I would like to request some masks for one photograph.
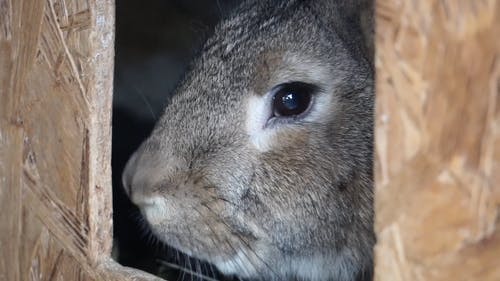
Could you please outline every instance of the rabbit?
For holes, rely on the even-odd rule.
[[[212,264],[223,273],[250,280],[334,280],[342,281],[371,280],[373,263],[372,250],[375,240],[373,228],[373,118],[374,99],[373,34],[373,1],[308,0],[273,1],[250,0],[243,3],[226,19],[218,25],[183,79],[152,132],[128,161],[122,179],[127,195],[137,205],[154,235],[167,244],[188,255]]]

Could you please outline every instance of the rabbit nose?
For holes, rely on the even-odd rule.
[[[136,150],[127,162],[123,172],[122,175],[122,183],[125,191],[131,200],[132,198],[132,192],[133,188],[132,187],[134,175],[136,174],[137,167],[138,161],[138,153]]]
[[[148,205],[149,199],[153,196],[157,186],[160,184],[167,185],[163,180],[163,176],[168,173],[168,169],[166,169],[161,161],[161,157],[157,151],[149,151],[140,147],[129,159],[122,174],[122,183],[125,191],[131,201],[138,206]]]

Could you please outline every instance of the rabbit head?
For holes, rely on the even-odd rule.
[[[163,241],[187,254],[214,264],[221,272],[245,278],[272,280],[354,280],[371,269],[371,254],[374,241],[372,199],[373,81],[370,47],[366,42],[359,6],[337,1],[251,1],[245,3],[229,18],[220,24],[174,95],[151,135],[132,156],[123,175],[124,186],[131,200],[138,205],[155,235]]]

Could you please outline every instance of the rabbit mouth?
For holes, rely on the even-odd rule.
[[[245,261],[245,256],[253,256],[252,252],[255,245],[259,240],[253,233],[243,225],[239,224],[235,224],[232,220],[224,219],[219,213],[204,211],[205,210],[192,205],[188,208],[180,208],[177,203],[173,203],[161,197],[154,197],[138,205],[144,218],[145,218],[150,229],[155,236],[163,242],[176,249],[190,256],[216,264],[221,264],[223,268],[230,268],[232,263],[240,263]]]
[[[161,237],[167,244],[193,257],[216,264],[223,264],[230,260],[238,259],[239,260],[244,261],[249,259],[247,252],[252,253],[254,252],[253,248],[255,243],[244,240],[238,235],[225,233],[221,232],[210,235],[204,233],[203,229],[195,229],[192,227],[187,231],[180,230],[164,232]],[[239,258],[235,258],[235,257],[243,256]]]
[[[212,238],[207,237],[203,240],[197,239],[198,237],[190,237],[172,232],[167,232],[160,236],[160,239],[167,243],[170,247],[174,248],[178,251],[192,258],[215,265],[218,271],[225,275],[236,275],[240,278],[252,278],[258,275],[263,266],[268,266],[264,259],[264,253],[255,250],[252,245],[237,245],[234,240],[228,239],[216,244],[212,242]]]

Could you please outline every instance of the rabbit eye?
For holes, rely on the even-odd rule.
[[[312,96],[315,91],[316,86],[301,82],[292,82],[279,85],[275,88],[273,97],[272,101],[273,111],[274,116],[279,117],[288,117],[295,116],[299,115],[304,112],[308,109],[310,105],[312,100]]]

